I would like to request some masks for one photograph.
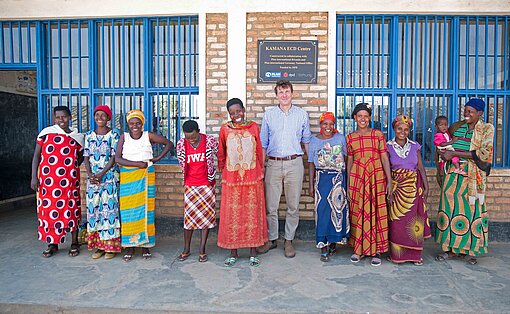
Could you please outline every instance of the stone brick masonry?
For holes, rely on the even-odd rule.
[[[277,104],[272,84],[257,84],[257,40],[266,39],[293,40],[319,40],[318,84],[294,84],[294,103],[309,113],[313,133],[317,133],[319,129],[318,117],[320,113],[327,110],[328,89],[327,74],[328,18],[326,12],[306,12],[304,13],[248,13],[246,17],[247,36],[246,41],[247,72],[246,91],[247,118],[260,123],[266,107]],[[227,70],[228,60],[227,49],[228,45],[227,36],[228,14],[206,14],[206,113],[206,133],[218,135],[221,124],[227,121],[227,113],[224,107],[228,97],[227,90],[228,83]],[[179,165],[156,165],[156,181],[157,185],[156,208],[157,217],[183,217],[183,192],[181,171]],[[488,180],[487,202],[491,220],[510,222],[510,169],[493,169]],[[427,169],[427,173],[430,189],[427,205],[430,218],[436,219],[440,191],[435,178],[436,169]],[[301,200],[301,218],[311,220],[314,216],[314,199],[308,196],[307,166],[305,163],[306,175]],[[217,208],[219,208],[221,193],[220,187],[221,183],[219,175],[217,185]],[[285,216],[284,203],[282,202],[280,213],[281,218]],[[82,195],[84,199],[85,187],[82,183]],[[84,184],[85,175],[81,175]],[[86,173],[82,168],[82,174]]]

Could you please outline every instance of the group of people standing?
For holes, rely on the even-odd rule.
[[[371,128],[371,107],[364,103],[357,104],[352,114],[358,129],[345,137],[335,129],[335,114],[326,111],[319,117],[320,133],[312,137],[308,115],[304,110],[292,104],[293,86],[289,81],[278,81],[274,89],[279,105],[266,109],[260,129],[256,122],[247,120],[245,107],[239,98],[230,99],[226,105],[230,120],[221,126],[219,138],[201,133],[196,122],[190,119],[183,124],[183,138],[177,142],[177,157],[184,176],[184,249],[177,259],[183,261],[190,257],[193,230],[200,230],[199,262],[208,261],[206,247],[209,230],[216,226],[216,171],[222,174],[221,205],[217,246],[231,250],[223,265],[233,267],[239,259],[238,249],[249,248],[250,266],[260,266],[259,255],[278,247],[280,198],[284,192],[286,209],[284,240],[284,255],[290,259],[296,255],[293,242],[299,222],[300,200],[304,176],[303,155],[308,155],[309,175],[309,193],[315,200],[316,246],[320,251],[320,260],[326,262],[337,252],[337,244],[349,244],[353,247],[352,262],[356,263],[369,255],[373,266],[381,265],[381,254],[390,251],[388,260],[395,263],[411,262],[422,266],[423,242],[431,233],[425,206],[429,189],[421,155],[421,145],[408,138],[413,126],[412,118],[398,115],[391,123],[396,137],[386,142],[383,132]],[[39,239],[50,244],[42,255],[49,257],[56,253],[67,231],[73,234],[70,256],[78,255],[77,228],[80,217],[79,196],[79,167],[83,154],[88,175],[87,188],[88,248],[95,249],[92,258],[111,258],[124,247],[128,248],[123,260],[130,261],[137,247],[142,247],[142,257],[151,258],[149,248],[155,245],[154,212],[155,183],[153,164],[169,152],[173,145],[168,139],[154,133],[143,131],[144,117],[142,111],[134,110],[127,114],[128,132],[122,134],[106,126],[112,115],[108,106],[97,106],[93,112],[98,129],[86,133],[85,138],[69,127],[70,113],[68,107],[56,107],[54,111],[55,125],[43,130],[38,136],[32,167],[32,187],[38,194]],[[463,124],[453,132],[452,149],[437,150],[445,163],[438,221],[435,235],[443,250],[435,259],[443,260],[471,255],[469,262],[474,264],[478,255],[487,252],[487,213],[484,200],[486,173],[480,165],[491,162],[494,127],[481,119],[485,106],[482,100],[472,99],[465,106]],[[151,145],[156,143],[164,146],[160,155],[154,158]]]

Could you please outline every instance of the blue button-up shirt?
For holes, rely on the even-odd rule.
[[[263,117],[260,136],[262,147],[265,149],[268,156],[277,157],[284,157],[297,154],[302,156],[303,152],[301,143],[309,144],[311,137],[309,118],[307,112],[299,107],[292,105],[287,113],[283,112],[278,106],[268,108]]]

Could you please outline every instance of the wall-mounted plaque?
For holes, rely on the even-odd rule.
[[[282,79],[287,80],[293,83],[302,83],[317,84],[318,41],[314,40],[258,40],[258,72],[257,83],[271,83]]]

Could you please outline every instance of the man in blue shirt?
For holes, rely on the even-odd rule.
[[[283,188],[284,189],[287,208],[285,227],[285,256],[291,258],[295,256],[295,251],[292,244],[299,221],[299,203],[301,194],[304,171],[302,155],[304,154],[301,144],[302,142],[307,153],[311,136],[308,113],[300,108],[292,105],[293,89],[292,85],[289,81],[281,80],[276,83],[275,92],[279,105],[267,109],[263,117],[260,136],[266,162],[265,177],[265,191],[269,241],[256,250],[261,254],[277,247],[278,231],[278,209]]]

